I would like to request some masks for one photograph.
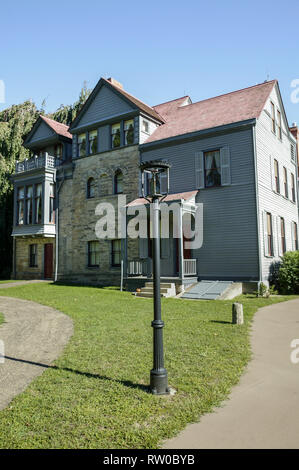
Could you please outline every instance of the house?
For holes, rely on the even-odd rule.
[[[179,236],[161,241],[161,275],[166,281],[175,282],[179,290],[199,280],[231,281],[243,283],[244,288],[256,288],[258,281],[268,282],[275,264],[286,250],[298,249],[297,158],[296,128],[290,131],[277,80],[268,81],[258,85],[195,103],[187,96],[151,107],[131,95],[115,80],[101,78],[69,129],[64,128],[64,135],[59,124],[41,116],[24,143],[37,155],[27,162],[18,164],[15,172],[14,269],[15,277],[48,277],[47,256],[50,236],[57,256],[53,256],[53,271],[56,279],[99,284],[119,284],[121,261],[123,261],[125,281],[128,289],[134,289],[151,279],[151,243],[145,238],[129,238],[122,230],[124,217],[118,201],[124,207],[137,208],[142,202],[139,166],[141,162],[159,159],[166,160],[171,164],[168,203],[176,201],[179,208],[178,222],[170,216],[171,229],[177,223]],[[199,203],[203,206],[203,242],[201,248],[187,249],[183,232],[185,213],[192,218]],[[99,206],[108,202],[117,215],[113,235],[103,239],[96,236],[95,229],[100,213]],[[34,202],[39,190],[38,181],[42,182],[42,203],[41,220],[37,223],[36,215],[29,219],[26,199],[32,188]],[[56,219],[50,217],[54,194],[56,201]],[[58,144],[62,144],[59,156],[55,149]],[[49,168],[49,157],[53,162]]]

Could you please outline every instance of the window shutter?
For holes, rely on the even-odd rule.
[[[196,152],[195,155],[195,170],[196,184],[196,188],[199,189],[205,188],[204,187],[204,156],[203,152]]]
[[[281,221],[279,216],[276,217],[277,225],[278,242],[278,256],[282,256],[282,252],[281,239]]]
[[[268,239],[267,222],[267,212],[265,211],[264,210],[262,214],[263,220],[263,224],[264,242],[264,255],[267,256],[269,255]]]
[[[221,185],[224,186],[229,185],[231,184],[231,180],[230,159],[230,155],[229,148],[230,147],[226,146],[220,149],[221,169]]]
[[[295,249],[295,224],[292,220],[291,225],[291,233],[292,247],[292,251],[296,250]]]
[[[170,242],[169,238],[161,238],[161,258],[165,259],[168,258],[169,258],[169,242]]]

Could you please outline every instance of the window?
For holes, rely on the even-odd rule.
[[[146,133],[149,133],[149,122],[145,120],[143,120],[142,123],[142,131]]]
[[[117,170],[114,177],[114,192],[115,194],[119,194],[123,193],[123,175],[121,171],[119,170]]]
[[[285,223],[284,218],[280,217],[280,224],[281,242],[281,250],[283,254],[286,252],[286,247],[285,230]]]
[[[28,224],[32,224],[33,222],[33,186],[27,186],[26,189],[26,223]]]
[[[17,224],[20,225],[24,224],[24,187],[20,187],[18,188],[17,199]]]
[[[111,244],[112,248],[112,252],[111,263],[113,267],[119,267],[121,264],[121,240],[112,240]]]
[[[114,124],[111,126],[111,130],[112,148],[115,148],[120,147],[120,123],[116,123],[118,124]]]
[[[86,135],[85,133],[83,134],[78,135],[78,157],[84,157],[86,154]]]
[[[288,185],[287,170],[284,166],[283,168],[284,180],[284,194],[287,199],[288,197]]]
[[[291,161],[295,162],[295,146],[292,144],[290,144],[291,160]]]
[[[35,222],[36,224],[40,224],[42,221],[42,184],[37,184],[35,188]]]
[[[297,224],[295,221],[293,224],[293,232],[294,246],[294,250],[298,250],[298,233]]]
[[[61,159],[62,157],[62,144],[58,144],[57,146],[56,144],[55,151],[55,157]]]
[[[275,185],[275,189],[277,193],[280,193],[280,189],[279,172],[279,167],[278,162],[275,158],[274,161],[274,171]]]
[[[204,152],[204,161],[205,183],[205,187],[221,186],[221,169],[220,154],[220,150],[215,150],[213,151]]]
[[[291,174],[291,193],[292,201],[294,202],[296,201],[295,192],[295,183],[294,174]]]
[[[87,198],[94,198],[95,196],[95,181],[92,177],[88,179],[87,184]]]
[[[99,250],[100,246],[98,241],[89,241],[88,244],[88,266],[91,267],[95,267],[99,266],[100,253]]]
[[[272,130],[275,134],[276,133],[276,129],[275,116],[275,107],[272,101],[271,104],[271,114],[272,126]]]
[[[89,132],[89,155],[96,154],[98,150],[98,137],[97,130],[94,130]]]
[[[129,145],[134,143],[134,121],[133,119],[124,122],[124,143],[125,145]]]
[[[265,251],[267,256],[273,256],[273,242],[272,223],[272,217],[270,213],[266,213],[266,225],[267,223],[266,230],[267,234],[266,245],[266,249]]]
[[[279,110],[277,110],[277,121],[278,135],[279,139],[282,139],[282,135],[281,120],[281,114]]]
[[[29,246],[29,267],[37,267],[37,244],[32,244],[30,245]]]
[[[54,208],[55,196],[55,188],[54,184],[50,184],[49,201],[49,223],[54,223],[55,221],[55,212]]]

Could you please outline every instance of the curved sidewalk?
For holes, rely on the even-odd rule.
[[[24,390],[33,379],[44,371],[60,354],[72,335],[73,331],[73,322],[68,316],[52,308],[30,301],[7,297],[0,297],[0,310],[4,315],[4,322],[0,327],[0,340],[4,341],[5,353],[4,363],[0,363],[0,409],[6,407],[13,398]]]
[[[237,386],[233,390],[228,400],[224,402],[223,407],[217,408],[215,412],[202,416],[200,422],[190,425],[176,437],[164,443],[163,449],[192,449],[241,448],[245,449],[256,448],[291,448],[299,449],[299,363],[292,364],[290,357],[292,351],[291,344],[292,339],[299,339],[299,299],[260,308],[255,316],[252,332],[252,342],[253,358]]]

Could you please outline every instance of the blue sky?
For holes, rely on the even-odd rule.
[[[39,107],[46,98],[46,112],[54,111],[60,104],[70,104],[76,100],[84,80],[91,89],[101,76],[112,76],[121,81],[129,92],[151,105],[189,94],[193,102],[259,83],[267,79],[278,78],[289,122],[299,121],[299,104],[291,103],[291,81],[299,77],[298,56],[299,1],[288,3],[276,0],[226,1],[164,0],[145,2],[133,0],[96,1],[54,0],[47,2],[28,0],[1,2],[1,45],[0,80],[4,80],[6,91],[6,103],[0,103],[0,110],[29,98],[33,99]]]

